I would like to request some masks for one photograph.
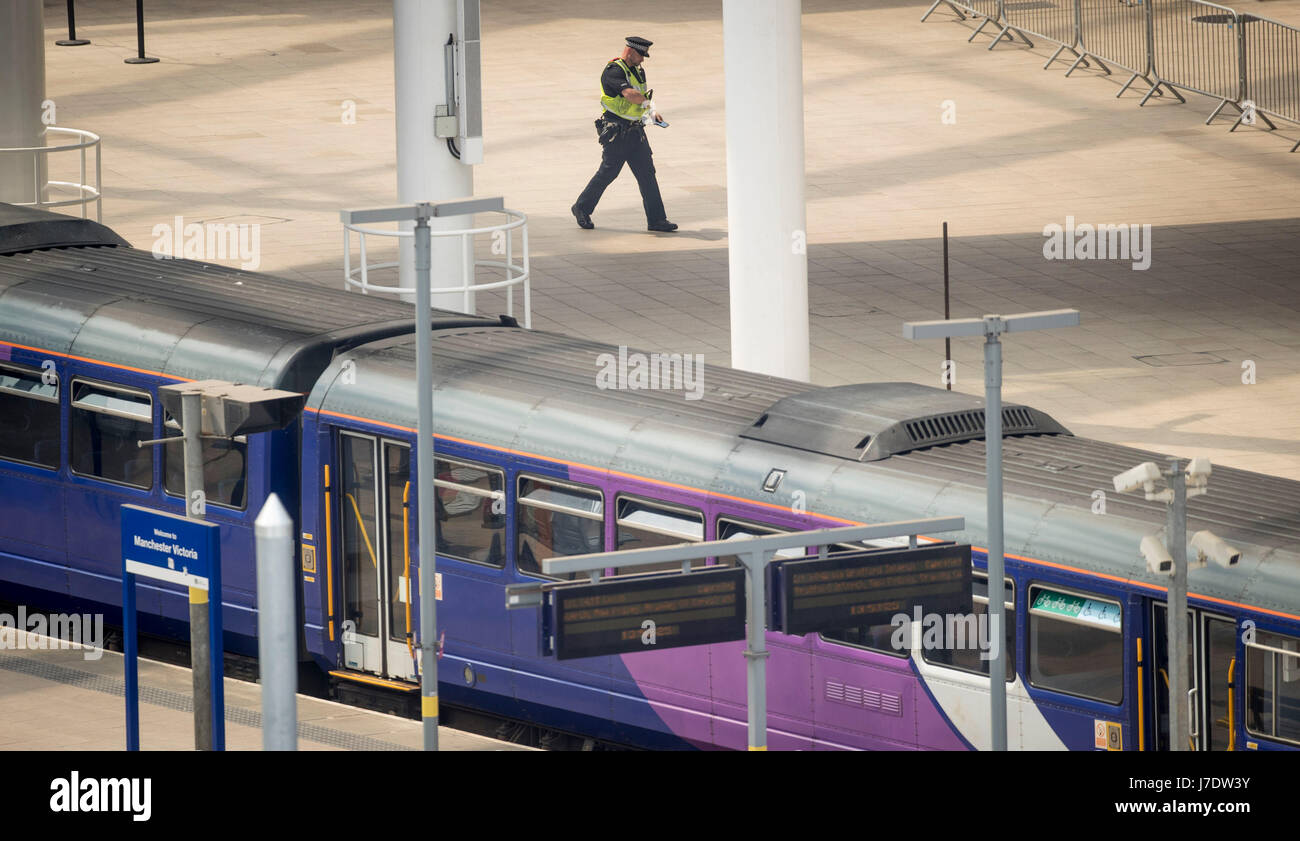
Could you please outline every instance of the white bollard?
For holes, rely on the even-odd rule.
[[[294,588],[293,522],[276,495],[271,494],[255,521],[257,568],[258,647],[262,696],[263,750],[296,750],[296,695],[297,677],[296,614]]]

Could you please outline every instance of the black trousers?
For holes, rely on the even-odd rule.
[[[629,165],[638,183],[648,224],[666,221],[666,215],[656,178],[651,149],[643,126],[639,123],[629,124],[617,117],[610,121],[602,117],[596,121],[599,130],[603,122],[611,122],[617,130],[607,142],[602,141],[602,158],[600,166],[577,200],[577,206],[587,214],[593,213],[606,188],[619,176],[625,162]]]

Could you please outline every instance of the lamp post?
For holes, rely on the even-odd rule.
[[[991,635],[1004,640],[1005,616],[1004,598],[993,598],[993,593],[1002,591],[1005,572],[1003,527],[1002,448],[1002,350],[1000,336],[1004,333],[1078,326],[1080,322],[1080,313],[1073,308],[1008,315],[986,315],[982,318],[906,322],[903,327],[903,337],[914,340],[921,339],[984,336],[985,421],[988,542],[987,554],[989,589],[988,609]],[[991,744],[993,751],[1007,750],[1006,680],[1006,654],[1004,645],[998,645],[990,666]]]
[[[504,210],[503,197],[471,198],[437,203],[421,202],[411,205],[361,210],[342,210],[339,216],[346,225],[399,221],[414,222],[416,279],[417,431],[417,471],[419,564],[421,705],[424,750],[438,751],[438,722],[436,602],[436,527],[434,474],[432,356],[430,241],[430,219]]]

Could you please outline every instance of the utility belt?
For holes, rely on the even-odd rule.
[[[630,121],[614,115],[605,110],[595,121],[599,143],[603,145],[613,142],[629,132],[638,131],[644,132],[644,124],[640,121]]]

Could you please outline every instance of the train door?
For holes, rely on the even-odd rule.
[[[340,432],[338,441],[339,477],[338,511],[342,577],[344,665],[349,668],[398,679],[414,679],[417,665],[408,633],[412,617],[409,595],[417,590],[414,581],[407,587],[411,529],[415,525],[405,506],[410,498],[410,448],[406,444],[353,432]]]
[[[1226,750],[1230,741],[1229,696],[1230,673],[1236,649],[1236,625],[1233,619],[1193,608],[1187,611],[1189,646],[1188,656],[1189,688],[1187,696],[1179,701],[1188,709],[1191,748],[1197,750]],[[1147,679],[1150,695],[1155,701],[1154,707],[1153,750],[1169,750],[1169,685],[1166,604],[1153,602],[1151,606],[1151,634],[1154,668]]]

